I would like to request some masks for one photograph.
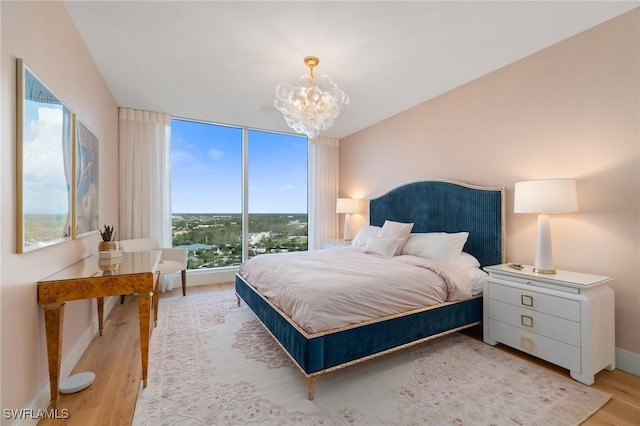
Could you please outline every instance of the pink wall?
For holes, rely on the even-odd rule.
[[[1,264],[0,299],[2,408],[25,408],[48,380],[47,360],[42,309],[36,303],[36,281],[71,264],[92,252],[96,252],[99,236],[95,235],[22,254],[16,254],[15,245],[15,188],[16,58],[20,56],[63,102],[99,136],[100,152],[100,222],[118,224],[117,172],[117,106],[62,2],[1,2],[1,112],[0,154],[1,188]],[[90,326],[95,314],[95,302],[79,301],[65,304],[63,358],[69,353],[80,337]]]
[[[405,182],[429,178],[445,178],[481,185],[507,187],[507,261],[533,264],[535,253],[537,216],[513,214],[513,190],[515,182],[540,178],[571,177],[578,181],[579,213],[552,216],[552,226],[554,259],[556,268],[614,277],[613,287],[616,297],[616,347],[640,355],[640,270],[640,105],[639,8],[623,15],[343,139],[340,146],[340,196],[371,198]]]

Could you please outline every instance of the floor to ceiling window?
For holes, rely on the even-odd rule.
[[[298,136],[248,130],[248,204],[249,257],[260,253],[307,250],[307,138]]]
[[[189,249],[189,269],[213,268],[239,265],[245,258],[264,253],[307,250],[307,138],[173,118],[171,131],[172,179],[171,187],[172,205],[173,245]]]

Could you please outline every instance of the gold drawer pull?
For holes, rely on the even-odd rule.
[[[533,327],[533,319],[531,316],[525,315],[521,315],[521,325],[525,326],[526,327]]]
[[[529,295],[521,295],[521,304],[525,306],[533,307],[533,297]]]
[[[534,350],[534,342],[530,339],[522,336],[520,344],[522,349],[529,352],[533,352]]]

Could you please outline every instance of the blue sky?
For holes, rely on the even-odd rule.
[[[177,213],[241,213],[242,129],[198,122],[173,119],[171,128],[172,182],[172,212]],[[280,134],[249,130],[249,213],[307,213],[307,138],[303,136]]]

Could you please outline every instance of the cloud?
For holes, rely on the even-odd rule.
[[[23,201],[25,213],[56,213],[68,211],[68,200],[69,194],[68,187],[71,177],[70,145],[63,149],[63,112],[61,108],[41,107],[35,109],[27,109],[25,119],[25,133],[22,156],[23,162]],[[65,172],[65,161],[68,168]],[[70,144],[68,138],[66,143]]]
[[[292,190],[294,189],[294,185],[291,184],[287,184],[278,188],[278,191],[287,191]]]
[[[23,141],[23,168],[24,174],[53,183],[61,179],[65,181],[63,149],[61,141],[63,132],[62,127],[63,114],[61,109],[49,108],[38,108],[36,117],[25,117],[28,121],[27,125],[29,130],[27,138]]]
[[[214,148],[213,148],[208,151],[208,156],[213,159],[216,160],[217,160],[224,157],[224,152],[216,149]]]
[[[198,174],[206,172],[207,168],[205,162],[203,162],[204,156],[202,149],[196,144],[190,142],[182,138],[172,139],[171,155],[172,171],[181,173],[183,170],[191,173]]]
[[[193,154],[187,151],[183,150],[174,149],[171,153],[171,159],[174,166],[183,164],[187,164],[191,162],[195,157]]]

